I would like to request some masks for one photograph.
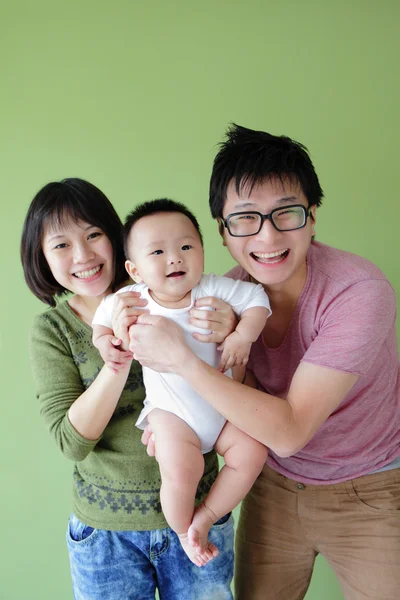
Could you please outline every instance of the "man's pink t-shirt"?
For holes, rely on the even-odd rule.
[[[286,398],[292,378],[301,361],[360,375],[357,382],[342,402],[333,412],[306,446],[296,454],[288,458],[281,458],[269,450],[268,465],[289,478],[312,484],[336,483],[376,471],[400,455],[400,373],[395,325],[396,303],[394,291],[383,273],[372,263],[360,257],[313,241],[307,256],[308,275],[306,283],[298,302],[285,338],[279,348],[271,349],[266,346],[261,336],[252,346],[249,367],[256,377],[260,389],[281,398]],[[249,276],[240,266],[227,273],[230,277],[247,280]],[[324,401],[323,388],[320,402]]]

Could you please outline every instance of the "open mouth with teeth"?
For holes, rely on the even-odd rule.
[[[291,250],[287,249],[280,250],[268,253],[257,252],[253,252],[250,254],[253,259],[260,263],[267,264],[277,264],[283,262],[288,256]]]
[[[73,275],[79,279],[84,280],[88,280],[92,278],[96,275],[102,270],[103,266],[102,264],[96,266],[91,269],[74,273]]]
[[[177,272],[173,272],[167,275],[167,278],[174,278],[181,277],[185,275],[185,272],[181,271],[175,271]]]

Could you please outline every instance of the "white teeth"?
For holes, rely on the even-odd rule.
[[[75,275],[79,278],[83,279],[91,277],[100,271],[101,266],[100,265],[98,266],[86,271],[83,271],[75,273]]]
[[[268,259],[270,258],[274,258],[280,256],[286,252],[288,251],[288,249],[284,249],[282,250],[269,253],[258,253],[254,252],[253,254],[258,258]]]

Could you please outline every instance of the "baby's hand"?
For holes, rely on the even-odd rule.
[[[222,373],[233,367],[238,366],[244,366],[247,364],[251,347],[251,342],[245,341],[241,336],[239,332],[235,331],[225,338],[225,341],[219,346],[218,350],[222,350],[222,354],[219,369]]]
[[[132,353],[129,351],[125,351],[119,348],[123,340],[117,338],[112,335],[103,335],[96,340],[96,346],[106,366],[114,372],[117,372],[126,367],[133,357]]]

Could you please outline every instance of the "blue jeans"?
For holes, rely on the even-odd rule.
[[[214,525],[210,531],[209,538],[218,548],[221,553],[204,567],[199,568],[192,563],[183,551],[177,535],[169,528],[151,531],[112,531],[96,529],[85,525],[72,514],[67,531],[67,541],[75,600],[154,600],[156,588],[161,600],[233,600],[230,586],[233,574],[233,517],[228,515],[224,517]]]

